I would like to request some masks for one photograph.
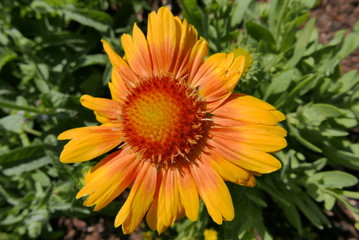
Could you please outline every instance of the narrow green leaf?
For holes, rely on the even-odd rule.
[[[264,96],[264,100],[267,100],[269,96],[274,97],[275,97],[280,93],[284,93],[288,88],[292,81],[294,77],[293,76],[295,71],[292,69],[290,69],[290,70],[282,72],[281,72],[277,75],[273,77],[273,79],[266,92]]]
[[[0,54],[0,72],[4,65],[5,65],[9,62],[13,60],[14,59],[16,59],[17,55],[15,52],[8,48],[2,48],[2,52]]]
[[[13,162],[28,158],[40,156],[44,153],[44,150],[45,146],[43,145],[32,145],[34,146],[22,147],[18,148],[13,150],[9,152],[4,153],[0,155],[0,164],[10,163]]]
[[[9,131],[15,132],[16,133],[20,133],[22,129],[22,125],[24,124],[24,116],[17,114],[15,115],[9,115],[0,119],[0,127],[2,127]]]
[[[288,206],[283,206],[283,211],[285,215],[289,222],[290,223],[298,230],[299,234],[303,233],[302,232],[302,227],[301,218],[299,213],[294,203],[292,203]]]
[[[276,46],[276,44],[274,38],[272,34],[267,28],[260,24],[255,22],[246,22],[246,28],[249,34],[250,35],[259,42],[262,41],[262,42],[270,47],[270,49],[274,50]]]
[[[104,12],[91,9],[68,8],[67,8],[63,9],[64,14],[67,19],[73,20],[82,24],[93,28],[101,32],[106,32],[109,28],[112,23],[112,19],[108,14]]]
[[[350,152],[337,149],[337,147],[329,144],[323,144],[321,147],[323,151],[324,156],[325,155],[334,162],[347,167],[351,169],[359,170],[359,156],[356,155]]]
[[[207,36],[207,32],[206,28],[209,26],[205,26],[204,21],[205,21],[204,14],[200,7],[198,5],[196,0],[180,0],[181,8],[182,6],[184,16],[190,23],[194,25],[199,32],[199,36],[200,34],[206,38]]]
[[[359,33],[354,32],[345,37],[344,42],[341,48],[337,54],[336,55],[337,58],[341,60],[342,59],[343,59],[359,47]]]
[[[22,106],[15,103],[9,101],[3,100],[0,99],[0,107],[5,108],[7,108],[17,110],[22,110],[27,112],[44,113],[45,111],[46,110],[30,106]]]
[[[249,0],[238,0],[240,1],[236,1],[235,6],[233,9],[231,16],[230,14],[231,19],[230,21],[231,27],[237,27],[242,21],[244,15],[251,1]]]
[[[336,202],[336,198],[332,195],[327,193],[323,193],[324,205],[325,209],[329,211],[333,208]]]
[[[8,164],[4,165],[2,171],[4,175],[8,176],[17,175],[21,175],[22,173],[32,171],[39,168],[44,166],[50,163],[50,161],[46,156],[44,157],[37,158],[31,159],[26,159],[12,164]]]
[[[355,199],[359,199],[359,192],[347,191],[343,190],[345,191],[342,191],[342,194],[347,197]]]
[[[94,65],[106,65],[107,61],[108,63],[108,58],[103,54],[94,54],[90,55],[85,55],[79,58],[75,67],[74,70],[80,69],[80,68],[89,66]]]
[[[305,122],[309,125],[321,126],[320,125],[321,123],[329,118],[333,118],[342,116],[344,114],[338,108],[333,105],[329,104],[320,103],[316,104],[311,104],[304,107],[302,111],[302,115],[304,116]]]
[[[311,19],[310,19],[306,25],[303,30],[297,32],[297,42],[295,46],[293,55],[289,61],[285,64],[284,68],[291,68],[295,67],[303,56],[303,54],[305,51],[309,42],[311,35],[315,25],[315,19],[313,18]]]
[[[301,135],[298,129],[294,127],[290,127],[291,131],[289,132],[294,136],[295,136],[298,141],[305,146],[311,150],[315,152],[322,153],[322,149],[318,147],[301,136]]]
[[[311,176],[310,179],[314,181],[320,181],[320,184],[327,187],[332,188],[337,188],[350,187],[355,185],[358,183],[358,179],[354,176],[348,173],[336,170],[331,170],[333,171],[327,171],[319,172]]]

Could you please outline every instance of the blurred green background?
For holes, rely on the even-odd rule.
[[[326,44],[320,42],[314,19],[310,17],[310,10],[321,5],[319,0],[275,0],[269,1],[233,0],[185,0],[173,1],[137,0],[133,1],[119,0],[0,0],[0,240],[35,239],[203,239],[203,230],[216,229],[219,239],[359,239],[358,181],[359,153],[358,137],[353,130],[358,127],[359,113],[359,76],[355,69],[342,74],[340,62],[359,46],[359,23],[355,24],[350,33],[344,30],[337,31],[332,39]],[[219,226],[213,223],[202,205],[199,222],[193,223],[184,218],[159,236],[143,223],[134,234],[125,236],[113,226],[114,217],[125,199],[126,193],[99,213],[82,206],[82,199],[75,200],[75,195],[83,184],[83,175],[97,160],[79,164],[66,165],[59,162],[58,157],[65,143],[57,141],[57,135],[63,131],[71,128],[97,124],[93,113],[80,105],[79,98],[83,94],[109,98],[110,94],[106,85],[109,80],[111,67],[100,42],[102,38],[107,40],[119,54],[124,55],[119,39],[122,33],[131,33],[134,21],[146,32],[147,14],[158,7],[166,3],[176,15],[186,18],[209,43],[211,53],[223,51],[227,52],[238,47],[248,50],[253,60],[253,64],[246,76],[240,82],[236,91],[256,96],[274,105],[286,115],[287,119],[282,125],[288,130],[288,147],[276,154],[283,164],[283,168],[275,173],[259,177],[257,188],[248,188],[229,184],[236,211],[236,219]]]

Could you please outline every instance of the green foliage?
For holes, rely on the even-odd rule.
[[[124,2],[120,3],[122,11],[113,11],[113,1],[81,1],[67,0],[63,1],[53,0],[14,1],[6,0],[0,2],[0,166],[0,239],[18,239],[31,238],[56,239],[67,234],[61,230],[54,229],[50,221],[61,216],[75,217],[79,216],[83,217],[90,216],[91,209],[83,207],[81,201],[77,201],[74,197],[82,185],[82,177],[90,165],[65,165],[59,162],[58,157],[64,144],[57,141],[56,136],[61,132],[72,127],[95,124],[95,119],[91,114],[80,107],[78,99],[81,94],[86,92],[98,96],[108,94],[105,84],[109,79],[109,63],[100,43],[100,38],[107,38],[117,43],[117,35],[130,30],[134,20],[135,8],[148,7],[145,1],[139,1],[134,5]]]
[[[359,194],[355,191],[358,181],[354,175],[359,169],[359,146],[348,139],[349,131],[358,126],[359,114],[359,74],[354,70],[341,75],[340,62],[359,46],[359,23],[348,36],[344,31],[338,31],[330,43],[324,45],[319,42],[314,18],[309,18],[309,11],[317,1],[283,0],[273,0],[269,3],[256,1],[204,0],[199,4],[196,0],[180,0],[182,13],[197,29],[200,35],[208,40],[211,52],[228,51],[238,47],[248,48],[253,58],[253,65],[236,90],[266,100],[281,110],[288,119],[282,123],[288,132],[288,147],[276,154],[283,164],[283,168],[276,173],[259,177],[257,188],[247,188],[229,184],[236,212],[235,220],[218,227],[211,221],[203,205],[198,222],[183,220],[174,225],[164,236],[174,239],[201,239],[203,230],[210,227],[216,229],[222,239],[253,239],[259,236],[263,239],[318,239],[320,233],[331,226],[331,221],[324,212],[333,210],[338,202],[344,205],[359,222],[359,210],[350,204],[350,198],[359,199]],[[146,0],[128,1],[101,0],[97,1],[63,0],[3,0],[0,4],[0,205],[0,239],[22,239],[26,238],[61,239],[65,233],[55,228],[51,222],[61,216],[76,217],[93,217],[91,209],[83,207],[81,201],[73,198],[83,184],[83,175],[93,163],[66,165],[59,162],[58,158],[64,143],[56,141],[56,136],[63,131],[75,127],[97,124],[94,115],[80,106],[79,97],[85,93],[100,97],[110,97],[106,85],[110,76],[110,65],[100,43],[101,37],[107,40],[121,53],[121,47],[118,40],[121,33],[130,33],[133,23],[142,10],[151,10]],[[114,216],[117,206],[106,208],[99,213]]]
[[[311,230],[313,225],[319,229],[330,228],[331,224],[323,209],[331,211],[338,200],[344,204],[359,223],[359,210],[349,203],[349,198],[359,199],[358,192],[342,190],[357,185],[358,180],[352,173],[359,170],[358,144],[352,143],[348,137],[350,130],[358,126],[359,76],[355,70],[340,75],[340,61],[347,56],[359,46],[359,32],[357,27],[345,37],[345,31],[338,31],[331,42],[325,45],[319,43],[314,17],[309,19],[309,10],[317,1],[273,0],[269,3],[250,1],[237,1],[233,6],[231,1],[204,1],[205,7],[199,12],[189,11],[198,8],[195,1],[181,0],[184,14],[208,39],[213,52],[233,49],[237,47],[249,46],[258,57],[253,54],[255,61],[259,61],[239,84],[238,91],[264,99],[285,113],[287,120],[282,124],[288,130],[288,147],[275,155],[283,162],[283,168],[276,173],[258,178],[258,187],[253,189],[232,186],[232,194],[236,209],[236,217],[234,221],[226,223],[223,228],[218,228],[224,239],[253,239],[259,236],[264,239],[319,239],[319,235]],[[231,45],[221,36],[222,32],[230,41],[237,41],[236,45]],[[288,235],[272,234],[276,228],[280,229]],[[267,217],[278,223],[263,221]],[[266,203],[265,199],[270,199],[271,207]],[[225,25],[230,17],[231,25]],[[213,28],[219,33],[211,34]],[[205,19],[202,15],[211,16]]]

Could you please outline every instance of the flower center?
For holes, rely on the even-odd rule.
[[[195,90],[178,80],[167,76],[159,78],[155,77],[149,80],[143,81],[140,85],[133,89],[127,97],[123,107],[122,116],[126,143],[130,145],[137,152],[142,154],[144,158],[155,162],[155,164],[169,164],[177,162],[180,159],[186,159],[193,148],[203,136],[205,131],[205,121],[203,121],[206,116],[204,102],[198,96]]]

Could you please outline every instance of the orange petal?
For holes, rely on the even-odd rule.
[[[82,105],[85,107],[90,109],[94,111],[101,116],[110,119],[117,119],[120,117],[121,111],[121,106],[119,103],[109,99],[101,98],[96,98],[89,95],[83,95],[80,100]]]
[[[117,129],[112,127],[94,126],[89,127],[85,127],[73,129],[64,132],[58,136],[58,140],[73,139],[68,143],[66,144],[60,156],[60,161],[66,163],[70,163],[86,161],[92,159],[101,155],[109,151],[120,144],[123,140],[122,133]]]
[[[225,129],[221,128],[213,129],[210,131],[213,136],[217,136],[219,138],[223,138],[233,140],[239,143],[242,143],[250,146],[254,149],[261,151],[268,152],[275,152],[281,150],[287,146],[287,142],[283,136],[279,136],[270,132],[271,127],[277,127],[275,126],[268,126],[267,132],[264,128],[260,128],[256,129],[255,127],[250,128],[254,131],[247,130],[244,126],[239,128]],[[254,124],[250,124],[253,126]],[[262,125],[256,124],[262,126]]]
[[[112,92],[111,93],[115,101],[121,102],[121,97],[128,92],[128,87],[133,85],[138,82],[138,77],[132,70],[128,65],[110,46],[105,40],[101,40],[103,44],[104,49],[108,56],[113,67],[112,72],[112,83],[110,88]]]
[[[178,17],[175,17],[176,27],[177,31],[176,36],[176,49],[173,60],[171,68],[172,73],[175,78],[179,79],[187,75],[189,67],[191,66],[189,60],[191,53],[192,49],[197,41],[197,31],[193,26],[188,23],[186,19],[182,22]]]
[[[244,56],[240,56],[235,59],[233,53],[228,54],[222,53],[218,53],[209,57],[202,65],[197,72],[192,81],[192,87],[198,87],[198,92],[201,96],[205,98],[207,103],[207,109],[210,111],[214,109],[218,106],[231,94],[237,83],[243,71],[244,63]]]
[[[166,169],[162,180],[158,199],[158,203],[161,207],[159,215],[162,219],[165,226],[171,226],[177,218],[179,211],[178,212],[180,203],[177,181],[176,182],[175,172],[171,169]]]
[[[138,27],[135,22],[133,29],[133,36],[126,34],[122,35],[121,39],[123,48],[124,48],[126,59],[133,70],[138,76],[148,78],[152,76],[152,66],[151,59],[146,39],[142,31]]]
[[[156,229],[159,234],[160,234],[166,230],[169,227],[164,225],[163,218],[162,213],[161,215],[162,209],[158,209],[158,198],[162,180],[163,178],[163,171],[158,171],[157,176],[157,182],[155,194],[154,199],[152,203],[146,216],[146,221],[148,225],[151,229],[155,231]]]
[[[155,167],[151,166],[151,164],[145,161],[142,168],[140,169],[134,182],[130,194],[125,203],[117,215],[115,221],[115,228],[122,224],[122,229],[125,234],[133,232],[141,221],[151,204],[153,200],[156,187],[156,181],[157,171]]]
[[[234,209],[232,201],[231,196],[227,187],[222,179],[207,163],[198,161],[198,164],[192,164],[191,169],[192,175],[197,187],[200,196],[206,206],[207,209],[214,222],[221,225],[223,220],[232,220],[234,217]]]
[[[125,151],[120,150],[111,154],[102,160],[94,167],[90,169],[85,178],[86,185],[80,190],[76,197],[77,198],[87,195],[89,195],[83,204],[87,206],[97,205],[94,209],[96,211],[101,209],[106,206],[118,196],[132,183],[135,178],[137,169],[141,163],[136,160],[136,156]]]
[[[253,173],[247,170],[237,166],[226,160],[213,151],[208,155],[209,156],[205,155],[205,159],[207,159],[207,160],[214,170],[215,169],[224,179],[225,180],[230,181],[237,184],[250,187],[254,187],[256,183],[256,181]]]
[[[273,135],[281,137],[285,137],[287,134],[287,132],[284,128],[277,125],[265,125],[261,124],[249,123],[240,122],[236,120],[219,117],[213,117],[213,124],[211,130],[212,131],[227,132],[231,132],[247,134],[269,135]]]
[[[234,164],[247,170],[256,172],[261,173],[267,173],[275,171],[281,168],[281,163],[276,158],[269,154],[252,148],[251,146],[240,143],[234,140],[222,138],[215,136],[213,136],[208,142],[209,145],[213,147],[213,151],[215,151],[220,156]]]
[[[194,77],[197,73],[198,70],[203,63],[204,59],[208,54],[208,44],[206,40],[202,38],[200,38],[195,44],[193,48],[192,49],[188,64],[189,67],[188,74],[189,81],[192,82],[194,78]]]
[[[241,94],[233,93],[225,102],[212,112],[213,115],[221,117],[228,118],[244,122],[253,123],[263,124],[268,125],[276,125],[280,121],[285,119],[285,116],[274,108],[273,106],[265,102],[250,96]]]
[[[111,98],[115,101],[121,103],[123,103],[128,92],[128,90],[127,86],[125,86],[124,82],[117,70],[113,69],[112,68],[111,82],[108,82],[108,86],[110,90],[111,94]]]
[[[182,168],[176,171],[180,196],[180,199],[184,207],[186,216],[192,221],[197,221],[198,217],[199,209],[199,203],[198,192],[194,181],[189,169],[185,167]]]
[[[152,60],[154,72],[155,75],[160,76],[169,72],[171,68],[174,57],[176,46],[177,38],[181,37],[177,35],[176,26],[176,22],[173,15],[169,9],[165,7],[161,7],[156,14],[155,12],[150,13],[148,19],[148,26],[147,39],[150,52]]]
[[[156,188],[153,201],[147,213],[146,218],[147,223],[150,228],[155,231],[159,219],[157,214],[158,206],[158,198],[159,190],[161,185],[162,179],[162,172],[160,171],[158,171],[157,175],[157,179]]]

